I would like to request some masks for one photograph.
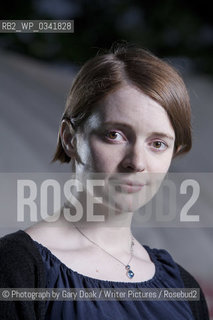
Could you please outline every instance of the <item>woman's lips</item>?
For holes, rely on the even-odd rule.
[[[114,181],[113,184],[115,185],[115,189],[118,191],[129,193],[134,193],[139,191],[146,185],[138,182],[126,181]]]

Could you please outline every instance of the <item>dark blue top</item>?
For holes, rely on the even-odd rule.
[[[191,310],[187,301],[124,301],[120,300],[108,301],[76,301],[71,300],[67,301],[46,301],[46,320],[81,320],[85,319],[98,320],[137,320],[141,319],[148,320],[194,320]],[[184,285],[180,275],[178,267],[168,252],[162,249],[152,249],[144,245],[152,261],[155,265],[155,274],[153,278],[147,281],[141,282],[119,282],[95,279],[78,273],[69,268],[56,257],[50,250],[34,240],[34,242],[39,250],[46,268],[47,278],[46,288],[183,288]]]

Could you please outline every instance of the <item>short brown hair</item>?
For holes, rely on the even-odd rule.
[[[178,73],[170,64],[157,57],[147,50],[140,48],[125,46],[119,46],[107,53],[99,54],[86,62],[76,76],[73,83],[67,99],[64,113],[62,119],[68,119],[71,123],[74,132],[91,114],[92,110],[96,104],[107,95],[121,87],[125,82],[138,88],[145,94],[160,104],[166,111],[175,132],[175,139],[174,156],[188,152],[191,148],[191,111],[188,93],[182,77]],[[53,161],[69,162],[71,159],[64,151],[59,133],[58,137],[57,148],[54,156]]]

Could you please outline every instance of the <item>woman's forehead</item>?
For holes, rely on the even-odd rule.
[[[138,89],[132,86],[126,85],[109,94],[103,99],[97,103],[96,111],[99,111],[104,115],[102,116],[109,117],[112,113],[115,117],[117,113],[118,116],[122,115],[125,116],[125,114],[135,112],[142,115],[146,112],[152,112],[154,111],[158,113],[160,112],[166,114],[167,114],[163,107],[159,103],[155,101]]]
[[[120,88],[107,96],[103,99],[97,104],[88,120],[89,126],[94,127],[101,126],[105,124],[115,123],[125,124],[131,126],[135,128],[140,128],[143,124],[143,127],[152,127],[155,131],[160,129],[165,128],[169,131],[173,131],[171,124],[166,111],[162,106],[139,90],[129,86],[125,86]]]

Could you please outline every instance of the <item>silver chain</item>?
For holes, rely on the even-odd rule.
[[[131,239],[130,254],[130,258],[127,264],[125,264],[117,258],[115,257],[110,253],[103,248],[92,240],[87,237],[77,226],[73,224],[73,225],[85,238],[96,246],[98,247],[106,253],[115,259],[126,267],[128,264],[129,266],[129,264],[132,259],[133,255],[133,251],[134,241],[132,233],[131,235]]]

